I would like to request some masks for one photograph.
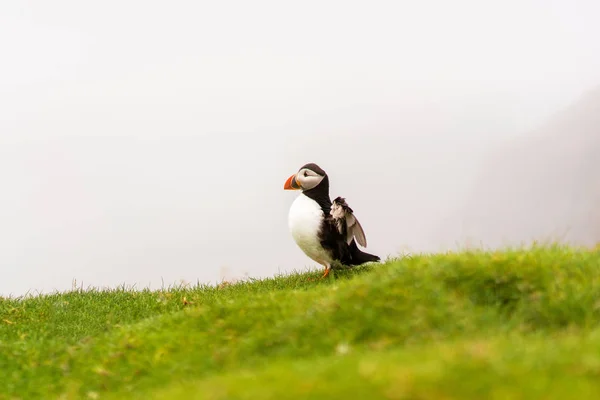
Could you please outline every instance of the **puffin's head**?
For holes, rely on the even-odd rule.
[[[324,180],[327,175],[319,166],[313,163],[309,163],[300,168],[298,172],[287,179],[284,185],[284,190],[301,190],[305,191],[313,189],[319,185]]]

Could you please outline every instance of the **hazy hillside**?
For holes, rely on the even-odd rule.
[[[553,239],[587,246],[600,241],[600,89],[588,93],[574,104],[558,114],[534,132],[493,152],[483,167],[465,207],[461,213],[463,234],[473,244],[496,246],[523,241]]]

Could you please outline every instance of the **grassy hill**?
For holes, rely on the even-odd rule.
[[[318,280],[321,271],[214,287],[152,291],[82,291],[20,299],[0,299],[0,399],[59,398],[109,399],[124,398],[155,399],[260,399],[303,398],[444,399],[531,399],[600,398],[600,252],[560,247],[548,247],[490,253],[470,252],[408,257],[358,269],[336,272],[330,279]]]

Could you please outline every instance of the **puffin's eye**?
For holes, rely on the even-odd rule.
[[[304,171],[304,177],[307,177],[308,176],[307,171]]]

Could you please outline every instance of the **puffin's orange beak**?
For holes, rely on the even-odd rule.
[[[294,174],[287,179],[284,185],[284,190],[297,190],[301,189],[301,187],[298,183],[295,178],[296,175]]]

